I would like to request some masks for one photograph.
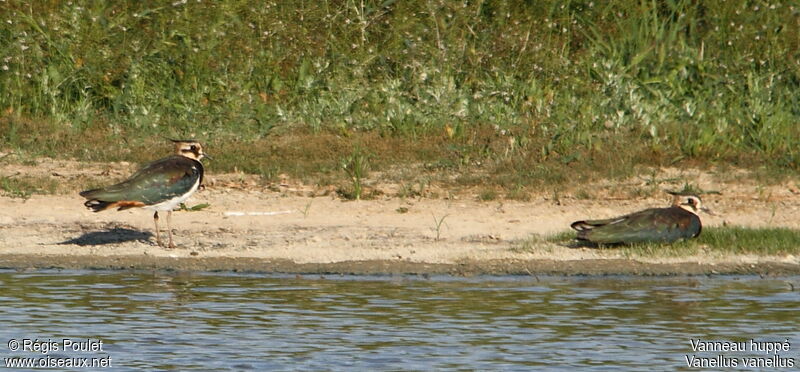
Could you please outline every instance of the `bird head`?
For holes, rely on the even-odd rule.
[[[192,140],[176,140],[172,139],[173,144],[174,142],[176,155],[184,156],[185,157],[196,160],[200,160],[205,157],[211,159],[211,157],[204,152],[202,146],[198,141]]]
[[[710,215],[715,215],[712,211],[702,206],[702,202],[699,196],[691,194],[684,194],[676,192],[667,192],[673,195],[673,199],[672,206],[679,207],[692,213],[696,214],[701,211]]]
[[[678,206],[690,212],[697,214],[700,209],[702,204],[701,200],[698,196],[692,195],[682,196],[678,202]]]

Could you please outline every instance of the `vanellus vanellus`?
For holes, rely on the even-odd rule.
[[[171,214],[174,208],[191,196],[202,184],[204,171],[201,159],[209,156],[204,153],[201,144],[193,140],[172,140],[175,147],[175,154],[148,164],[123,182],[103,188],[83,191],[80,195],[88,199],[83,205],[95,212],[113,208],[121,210],[137,207],[154,210],[154,217],[157,245],[162,246],[158,227],[159,211],[167,211],[167,223],[169,238],[168,248],[174,248],[171,227]]]
[[[688,239],[696,237],[701,233],[702,225],[697,213],[701,210],[710,213],[707,209],[701,207],[701,200],[698,196],[669,192],[674,196],[672,206],[665,208],[653,208],[614,218],[598,220],[587,220],[572,222],[571,227],[578,232],[576,239],[598,244],[626,244],[652,242],[670,243],[682,239]]]

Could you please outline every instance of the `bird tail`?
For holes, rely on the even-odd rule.
[[[81,191],[79,194],[79,195],[88,199],[92,199],[95,198],[96,194],[104,190],[100,189],[91,189],[89,190]]]
[[[100,200],[95,199],[91,199],[83,203],[86,207],[94,212],[99,212],[107,209],[111,207],[115,202],[102,201]]]
[[[596,226],[589,223],[586,221],[582,220],[580,221],[576,221],[571,224],[570,227],[575,230],[580,232],[581,231],[589,230]]]
[[[573,229],[577,231],[576,239],[581,240],[588,240],[587,236],[591,231],[594,226],[590,224],[585,221],[575,221],[569,226]]]
[[[113,208],[117,208],[117,210],[123,210],[131,208],[145,206],[145,203],[140,201],[126,200],[101,200],[100,198],[104,199],[108,196],[102,196],[103,189],[95,189],[91,190],[88,190],[78,193],[82,196],[88,199],[84,204],[86,207],[94,212],[98,212]]]
[[[108,209],[113,202],[102,201],[95,198],[96,196],[95,194],[103,190],[99,189],[93,189],[80,192],[79,195],[88,199],[84,204],[86,207],[94,212],[99,212]]]
[[[96,199],[91,199],[83,203],[86,207],[94,212],[98,212],[113,208],[115,208],[119,211],[131,208],[140,207],[146,206],[143,202],[135,201],[104,201]]]

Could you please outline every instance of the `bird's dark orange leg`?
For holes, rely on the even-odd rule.
[[[160,235],[158,225],[159,216],[157,210],[154,214],[154,218],[156,237],[156,241],[158,246],[162,246],[162,244],[160,240]]]
[[[167,215],[168,234],[169,238],[169,243],[168,247],[171,248],[175,248],[172,237],[171,220],[172,211],[170,210]]]

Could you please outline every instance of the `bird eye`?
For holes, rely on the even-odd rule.
[[[191,145],[190,150],[194,152],[198,151],[197,150],[197,146],[195,145]]]

